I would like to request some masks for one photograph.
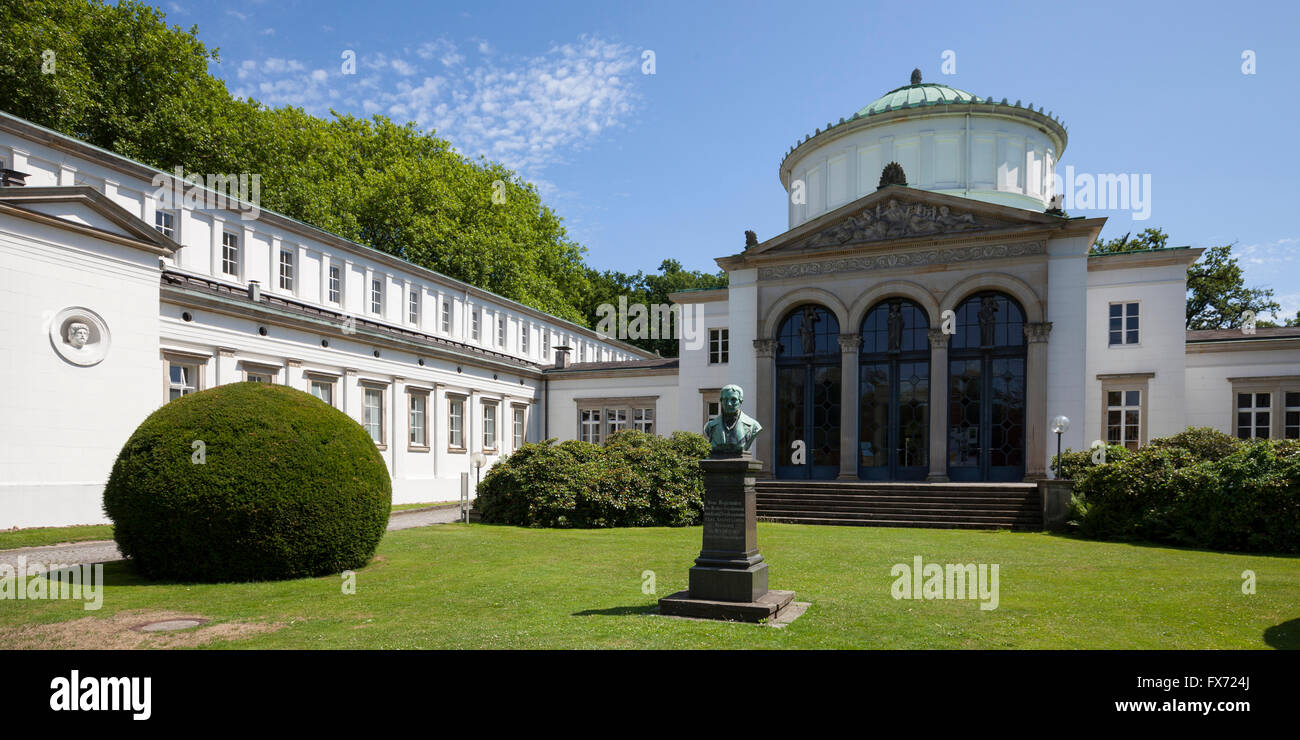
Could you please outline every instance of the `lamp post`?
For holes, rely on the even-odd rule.
[[[471,462],[476,470],[476,494],[481,475],[481,468],[486,464],[486,456],[481,452],[474,452],[471,457]]]
[[[1054,479],[1060,479],[1061,445],[1062,434],[1069,428],[1070,420],[1065,415],[1059,415],[1054,417],[1051,423],[1051,428],[1057,437],[1057,449],[1056,464],[1054,470]]]

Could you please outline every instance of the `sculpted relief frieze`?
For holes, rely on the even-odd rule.
[[[792,278],[850,272],[858,272],[884,269],[918,267],[936,264],[958,263],[981,260],[1045,254],[1046,243],[1042,240],[1011,244],[995,244],[933,249],[903,253],[870,255],[764,267],[759,269],[759,280]]]
[[[840,246],[892,238],[902,238],[978,231],[1004,225],[980,218],[970,213],[954,211],[947,206],[936,206],[891,198],[858,212],[792,245],[790,249],[801,250]]]

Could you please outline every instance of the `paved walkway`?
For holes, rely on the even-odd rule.
[[[114,542],[110,540],[4,550],[0,550],[0,563],[17,567],[18,557],[25,557],[28,564],[37,563],[46,564],[53,563],[65,565],[104,563],[123,559]],[[458,506],[454,507],[395,512],[391,515],[387,530],[393,531],[460,521],[460,511]]]

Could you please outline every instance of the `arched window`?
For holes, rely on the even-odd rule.
[[[790,310],[781,324],[777,337],[779,344],[774,362],[776,430],[774,437],[774,469],[779,478],[835,478],[839,473],[840,455],[841,374],[838,320],[832,312],[820,305],[806,304]]]
[[[1025,316],[1023,309],[1013,297],[994,291],[983,291],[967,297],[956,309],[956,324],[949,355],[949,400],[948,475],[954,481],[1006,481],[1023,479],[1025,463],[1026,339],[1024,332]]]
[[[929,457],[930,373],[929,316],[917,303],[903,298],[889,298],[875,305],[865,316],[861,328],[862,341],[859,358],[859,422],[858,455],[859,477],[871,480],[922,480],[928,471]]]

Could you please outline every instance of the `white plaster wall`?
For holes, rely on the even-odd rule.
[[[665,436],[679,429],[677,376],[668,374],[650,375],[638,375],[633,371],[620,371],[618,377],[576,378],[551,377],[549,381],[548,435],[561,441],[579,438],[577,398],[656,397],[656,433]],[[687,427],[688,431],[700,431]]]
[[[1186,421],[1188,426],[1208,426],[1235,436],[1235,398],[1229,378],[1237,378],[1300,375],[1300,352],[1293,350],[1234,350],[1236,351],[1188,352],[1186,359]]]
[[[751,364],[746,361],[753,353],[752,341],[739,346],[729,324],[731,319],[728,301],[706,301],[684,305],[683,311],[688,305],[693,314],[698,311],[697,323],[703,330],[703,342],[679,342],[678,402],[677,417],[685,431],[702,432],[703,420],[703,403],[700,389],[719,388],[735,381],[744,387],[751,402],[746,408],[752,411],[753,385],[746,386],[732,379],[735,368]],[[729,361],[724,364],[709,364],[708,329],[727,328],[729,332]]]
[[[1186,428],[1185,385],[1185,318],[1186,300],[1185,265],[1175,264],[1165,266],[1107,270],[1090,270],[1087,275],[1087,354],[1085,415],[1087,444],[1105,437],[1101,415],[1101,383],[1096,376],[1102,374],[1155,372],[1149,383],[1146,426],[1146,440],[1174,434]],[[1140,345],[1108,346],[1108,307],[1110,302],[1140,301]],[[1094,256],[1093,260],[1114,258]]]
[[[6,422],[0,430],[0,528],[103,522],[102,489],[118,452],[135,427],[159,404],[157,255],[10,216],[0,216],[0,373],[0,417]],[[50,344],[49,323],[57,311],[79,305],[98,313],[107,324],[112,343],[105,359],[95,366],[79,367],[63,360]]]
[[[903,167],[909,186],[1022,208],[1042,211],[1047,204],[1058,154],[1051,139],[1034,126],[1021,121],[979,114],[970,116],[969,155],[967,144],[967,115],[918,116],[858,129],[809,150],[791,162],[787,193],[796,179],[806,183],[807,204],[797,204],[787,197],[790,228],[876,191],[883,166],[895,160]]]
[[[1047,318],[1053,325],[1048,344],[1047,404],[1046,413],[1049,420],[1063,414],[1071,420],[1070,428],[1061,436],[1062,449],[1084,450],[1092,438],[1085,439],[1087,418],[1085,369],[1087,355],[1095,346],[1089,343],[1088,324],[1090,317],[1087,307],[1087,252],[1090,246],[1084,238],[1049,240]],[[1050,439],[1047,452],[1049,466],[1056,449],[1055,439]]]

